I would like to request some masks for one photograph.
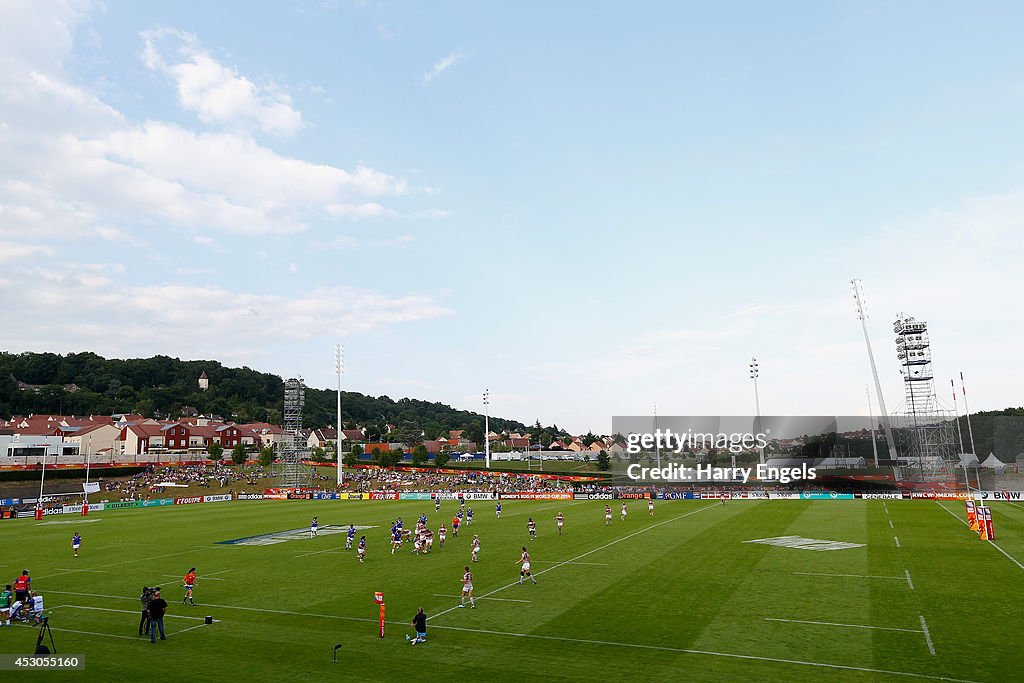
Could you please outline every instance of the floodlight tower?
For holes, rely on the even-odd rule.
[[[340,489],[343,484],[342,444],[343,438],[342,409],[341,376],[343,372],[343,347],[338,343],[335,350],[335,360],[337,376],[337,424],[336,447],[335,459],[337,468],[337,485]]]
[[[866,320],[868,316],[863,294],[862,284],[860,278],[853,278],[851,283],[858,316],[862,326],[862,330],[878,399],[883,430],[886,439],[891,460],[896,461],[897,454],[889,417],[886,408],[874,359],[866,324]]]
[[[485,446],[485,467],[490,470],[489,423],[489,389],[485,388],[483,395],[483,403],[485,410],[485,428],[484,432]]]
[[[757,382],[759,374],[759,365],[756,357],[752,357],[752,361],[748,364],[749,368],[749,375],[753,382],[755,399],[756,419],[755,429],[758,435],[762,433],[761,424],[761,416],[759,403],[758,384]],[[765,464],[764,449],[759,445],[759,460],[760,464]]]

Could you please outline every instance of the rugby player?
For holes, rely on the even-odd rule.
[[[531,572],[531,559],[526,547],[522,546],[522,554],[520,559],[516,561],[517,564],[521,564],[521,569],[519,582],[520,586],[523,582],[524,578],[529,577],[533,584],[536,585],[537,583]]]
[[[473,596],[473,577],[471,572],[469,566],[465,566],[464,570],[464,575],[462,581],[462,589],[459,608],[465,608],[465,600],[467,596],[470,601],[471,608],[475,608],[475,602]]]

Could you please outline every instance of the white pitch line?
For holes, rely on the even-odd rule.
[[[208,577],[227,572],[232,571],[231,569],[225,569],[223,570],[219,570],[214,572],[204,573],[204,577]]]
[[[186,632],[206,626],[208,624],[202,623],[204,624],[200,624],[167,634],[168,639],[172,636],[180,635]],[[218,623],[218,620],[214,620],[213,624],[214,623]]]
[[[936,654],[930,634],[924,616],[920,614],[920,620],[923,632],[925,636],[927,646],[929,651],[931,655],[935,656]]]
[[[336,551],[340,551],[343,549],[339,547],[334,547],[326,549],[319,551],[309,552],[294,556],[297,558],[300,558],[329,552]]]
[[[131,614],[140,614],[140,610],[123,610],[108,608],[71,604],[56,606],[50,609],[66,608],[81,609]],[[183,615],[170,614],[166,614],[166,618],[174,618],[204,621],[204,617],[195,617]]]
[[[911,579],[909,572],[909,570],[905,570],[905,577],[910,589],[910,590],[914,590],[914,586]]]
[[[50,627],[53,631],[66,632],[89,635],[132,640],[141,640],[143,637],[134,637],[105,633],[70,629],[53,626],[55,627]]]
[[[78,572],[101,573],[110,573],[106,570],[102,570],[79,568],[55,568],[56,571],[69,572]]]
[[[609,566],[609,563],[576,562],[572,561],[559,561],[545,560],[536,561],[537,563],[560,564],[586,565],[587,566]]]
[[[770,621],[831,626],[879,630],[918,633],[924,633],[924,631],[917,629],[913,629],[890,627],[882,627],[867,625],[846,624],[842,623],[802,620],[797,620],[777,618],[765,618],[765,620]]]
[[[586,552],[571,559],[554,565],[535,574],[534,576],[539,576],[545,573],[556,569],[561,566],[588,556],[594,553],[663,525],[706,510],[718,507],[715,503],[697,509],[662,522],[649,526]],[[488,597],[520,583],[516,581],[496,589],[479,597]],[[454,606],[428,618],[428,622],[431,619],[436,619],[455,610],[459,606]]]
[[[898,538],[899,537],[894,536],[895,545],[897,548],[901,548],[900,542]]]
[[[535,634],[506,632],[448,626],[435,626],[431,628],[447,630],[563,642],[642,649],[754,661],[760,661],[793,665],[876,674],[881,674],[931,680],[949,681],[955,683],[974,683],[967,680],[926,674],[816,662],[731,653],[619,642],[584,639]]]
[[[500,601],[522,603],[528,603],[532,602],[531,600],[513,599],[491,598],[480,597],[475,599],[485,600]],[[458,595],[430,594],[436,597],[441,597],[457,599],[462,597]]]
[[[792,572],[796,575],[817,576],[844,577],[852,578],[875,579],[892,579],[902,581],[904,577],[899,577],[867,575],[847,574],[818,573],[810,572]]]
[[[889,523],[890,528],[894,529],[894,527],[893,523],[890,518]]]
[[[220,577],[211,577],[205,575],[196,579],[202,579],[203,581],[210,580],[228,580]],[[178,575],[162,575],[162,578],[170,578],[181,579],[182,577]]]
[[[989,540],[988,543],[1009,559],[1021,569],[1024,570],[1024,565],[1004,550],[993,541]],[[961,519],[942,504],[936,501],[937,505],[960,522],[969,527],[969,525],[966,521]]]

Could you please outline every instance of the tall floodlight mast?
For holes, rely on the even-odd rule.
[[[861,324],[874,383],[879,404],[880,414],[884,435],[886,439],[891,461],[897,460],[897,453],[889,417],[884,400],[866,324],[866,320],[868,316],[863,294],[862,284],[860,278],[853,278],[851,283],[858,316]]]
[[[343,436],[344,438],[342,418],[341,376],[343,372],[343,347],[338,343],[335,350],[335,360],[337,376],[337,424],[336,447],[335,457],[337,469],[337,486],[340,488],[343,484],[343,469],[342,454]]]

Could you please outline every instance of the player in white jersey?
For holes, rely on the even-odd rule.
[[[414,538],[412,554],[420,554],[422,546],[422,538],[420,534],[416,534]]]
[[[474,535],[472,542],[471,549],[471,562],[478,562],[478,556],[480,549],[480,541],[478,535]]]
[[[533,540],[536,538],[536,522],[531,518],[528,519],[528,530],[530,539]]]
[[[523,582],[524,578],[529,577],[533,584],[536,585],[537,583],[531,572],[531,559],[526,547],[523,546],[520,560],[515,561],[517,564],[521,564],[521,569],[519,582],[520,586]]]
[[[649,499],[648,502],[648,508],[649,516],[653,517],[654,515],[654,506],[653,499]]]
[[[429,553],[432,549],[434,538],[433,532],[428,529],[424,529],[423,534],[424,549],[423,553]]]
[[[611,526],[612,522],[612,512],[610,506],[606,504],[605,507],[605,526]]]
[[[625,521],[627,516],[627,507],[625,503],[624,502],[621,506],[621,521]]]
[[[365,535],[361,537],[357,549],[357,555],[359,562],[363,562],[365,557],[366,549],[366,539]]]
[[[439,528],[438,532],[440,547],[444,547],[446,539],[447,533],[447,529],[443,523],[442,523]]]
[[[562,532],[564,521],[564,516],[562,512],[559,512],[556,516],[556,522],[558,534],[562,536]]]
[[[475,608],[475,602],[473,596],[473,577],[469,567],[466,565],[462,582],[462,589],[459,608],[465,608],[465,599],[468,597],[470,601],[471,608]]]

